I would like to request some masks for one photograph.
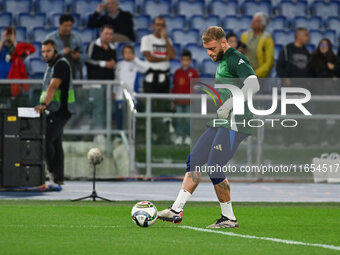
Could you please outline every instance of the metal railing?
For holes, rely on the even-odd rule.
[[[99,80],[74,80],[73,83],[76,86],[96,84],[101,84],[105,86],[106,90],[105,102],[106,104],[106,125],[104,129],[99,130],[65,129],[64,133],[68,135],[93,135],[102,134],[106,136],[106,145],[108,156],[112,149],[112,135],[117,135],[121,136],[124,143],[129,152],[130,170],[130,175],[136,174],[136,168],[146,168],[146,177],[153,177],[153,168],[184,168],[186,163],[152,163],[152,120],[155,118],[213,118],[216,116],[210,114],[203,116],[201,114],[162,112],[156,112],[152,108],[152,100],[159,100],[192,99],[192,95],[184,94],[138,94],[130,92],[125,85],[119,81]],[[126,119],[126,130],[116,130],[111,128],[112,118],[112,96],[113,86],[122,86],[125,100],[127,104]],[[145,129],[145,148],[146,158],[145,162],[136,162],[136,123],[137,119],[145,119],[146,126]],[[257,143],[256,158],[256,162],[253,162],[253,154],[252,156],[253,143],[252,139],[248,139],[247,146],[246,160],[247,164],[260,164],[262,161],[264,134],[264,127],[257,129],[256,136]],[[289,114],[284,118],[293,118],[299,120],[340,120],[340,114],[314,114],[310,116],[306,116],[297,114]],[[19,84],[42,84],[42,80],[0,80],[0,85]],[[312,96],[310,102],[340,102],[340,96]],[[137,112],[134,99],[145,100],[145,112]],[[272,95],[258,95],[253,98],[254,101],[272,102]],[[278,119],[282,119],[282,115],[274,114],[267,117]]]
[[[146,118],[146,128],[145,132],[146,142],[145,146],[146,150],[146,162],[144,163],[136,162],[137,166],[146,168],[146,177],[153,177],[152,170],[154,168],[185,168],[186,164],[166,163],[152,163],[152,127],[151,123],[153,118],[209,118],[211,119],[217,116],[213,114],[202,115],[197,113],[181,113],[159,112],[154,112],[151,110],[152,100],[164,100],[187,99],[200,98],[197,94],[196,96],[185,94],[135,94],[136,98],[145,100],[145,106],[146,104],[145,112],[135,112],[135,118]],[[257,129],[256,136],[257,143],[256,158],[256,162],[252,162],[252,140],[248,138],[247,145],[246,161],[248,165],[254,163],[259,166],[262,162],[262,159],[264,135],[264,126]],[[298,114],[288,114],[284,116],[286,119],[307,120],[340,120],[340,114],[316,114],[309,116]],[[312,96],[310,102],[340,102],[340,96]],[[272,95],[257,95],[253,97],[254,102],[259,101],[268,102],[272,101]],[[278,114],[273,114],[266,117],[274,119],[283,119],[282,115]],[[257,116],[258,118],[262,118],[261,116]],[[246,176],[250,177],[250,173]]]

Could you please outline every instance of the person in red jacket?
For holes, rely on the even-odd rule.
[[[190,78],[199,78],[198,72],[193,68],[191,67],[192,61],[192,55],[190,51],[184,50],[181,55],[180,61],[181,63],[181,68],[177,69],[174,75],[173,82],[173,86],[172,93],[185,94],[190,94]],[[176,137],[175,144],[179,145],[183,143],[190,146],[190,122],[188,118],[186,119],[182,118],[178,118],[176,121]],[[184,99],[179,99],[175,101],[176,112],[185,113],[190,112],[190,100]]]

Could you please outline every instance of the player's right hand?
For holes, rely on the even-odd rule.
[[[230,112],[231,111],[222,105],[217,111],[218,118],[221,119],[227,119],[229,115]]]

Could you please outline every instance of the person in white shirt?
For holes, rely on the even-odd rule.
[[[175,58],[175,51],[172,45],[171,39],[169,39],[166,30],[166,23],[164,17],[158,17],[154,19],[152,26],[155,33],[143,36],[141,41],[141,45],[140,50],[144,55],[148,63],[150,63],[150,68],[145,76],[144,85],[144,93],[169,93],[170,79],[170,75],[169,71],[170,67],[170,63],[169,60]]]
[[[123,82],[127,89],[132,95],[133,91],[134,93],[135,83],[138,82],[137,77],[138,72],[145,73],[149,69],[150,65],[145,61],[143,61],[135,57],[134,50],[133,46],[129,45],[125,45],[122,49],[123,60],[118,62],[116,67],[115,74],[115,78],[120,81]],[[114,87],[116,110],[116,120],[118,130],[123,128],[122,114],[123,98],[124,100],[123,93],[123,88],[120,86],[116,86]]]
[[[144,54],[145,58],[150,65],[150,67],[145,75],[143,86],[144,93],[170,93],[170,60],[175,58],[176,53],[172,45],[172,41],[168,36],[166,30],[166,23],[163,17],[159,16],[153,20],[152,29],[153,27],[153,33],[142,37],[140,51]],[[169,119],[167,118],[159,119],[161,118],[155,118],[152,122],[153,140],[159,142],[166,143],[170,136],[166,130],[169,130]],[[165,100],[152,100],[152,109],[158,112],[170,112],[170,103]]]

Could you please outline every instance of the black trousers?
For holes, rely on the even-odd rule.
[[[47,120],[46,127],[46,158],[48,170],[53,174],[55,183],[64,181],[64,154],[62,145],[62,141],[63,129],[70,117],[62,117],[58,116],[52,113],[46,117],[46,122]]]

